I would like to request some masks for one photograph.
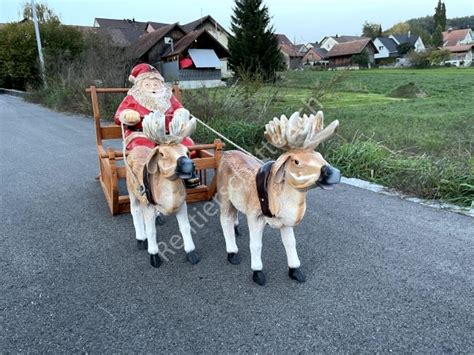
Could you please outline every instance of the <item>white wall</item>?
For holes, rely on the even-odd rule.
[[[426,49],[422,40],[421,37],[418,37],[417,42],[416,40],[414,47],[415,45],[415,52],[422,52],[426,50]]]
[[[338,42],[332,37],[328,37],[322,42],[320,47],[325,49],[328,51],[330,51]]]
[[[374,58],[376,59],[387,58],[389,57],[389,52],[388,50],[382,42],[377,38],[373,41],[373,42],[379,53],[374,54]]]

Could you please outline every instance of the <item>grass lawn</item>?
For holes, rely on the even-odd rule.
[[[474,198],[474,161],[472,157],[474,136],[474,69],[437,68],[433,69],[376,69],[344,72],[324,71],[295,71],[282,73],[283,79],[275,85],[266,86],[255,91],[249,99],[243,94],[228,88],[205,90],[191,98],[185,95],[184,105],[199,117],[206,117],[211,125],[250,150],[260,147],[263,139],[264,125],[274,116],[289,115],[304,108],[306,102],[326,88],[326,93],[319,101],[318,108],[324,111],[326,124],[336,119],[340,120],[339,138],[319,148],[328,161],[341,168],[346,176],[363,178],[402,190],[407,193],[427,198],[436,198],[470,207]],[[428,95],[423,98],[393,98],[387,95],[400,86],[411,82]],[[207,142],[214,137],[200,127],[197,133],[197,137]],[[263,114],[253,114],[253,108],[256,112],[265,105],[269,105]],[[328,89],[328,84],[337,76],[342,76],[339,80]]]
[[[472,154],[474,137],[474,68],[463,69],[451,68],[414,70],[406,69],[381,69],[354,71],[348,72],[346,78],[336,87],[334,92],[320,100],[327,120],[339,119],[341,123],[340,135],[349,141],[357,134],[363,134],[397,151],[401,150],[409,153],[426,154],[437,158],[448,157],[453,160],[466,163]],[[284,72],[285,77],[282,101],[277,104],[277,108],[288,113],[295,107],[301,106],[301,100],[307,100],[311,95],[312,87],[325,82],[338,73],[311,71]],[[412,82],[429,95],[425,98],[405,99],[394,99],[387,96],[394,88]]]

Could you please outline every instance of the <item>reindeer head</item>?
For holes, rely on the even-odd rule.
[[[297,111],[288,119],[283,115],[279,118],[275,118],[266,125],[265,136],[269,143],[276,147],[287,151],[277,159],[272,170],[274,177],[274,181],[278,183],[285,181],[291,186],[297,189],[306,189],[315,186],[320,186],[326,188],[333,184],[338,183],[340,179],[340,175],[339,171],[328,164],[324,159],[320,153],[313,151],[317,146],[331,137],[336,131],[339,125],[338,120],[334,121],[327,127],[323,130],[323,114],[320,110],[316,115],[307,116],[306,113],[302,118]]]
[[[181,144],[182,140],[193,133],[196,127],[196,118],[189,119],[190,115],[186,109],[180,108],[175,111],[173,118],[169,126],[169,133],[166,132],[166,123],[165,116],[159,112],[154,112],[146,115],[142,123],[144,135],[159,145],[152,151],[147,160],[147,169],[150,174],[154,174],[159,173],[166,178],[173,180],[177,178],[181,178],[186,179],[191,177],[194,170],[194,164],[188,157],[188,151],[187,147]]]

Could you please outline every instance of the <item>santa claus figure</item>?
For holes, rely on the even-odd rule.
[[[132,70],[129,79],[133,84],[127,95],[121,103],[118,108],[115,115],[115,123],[119,125],[124,123],[125,143],[128,152],[138,146],[145,146],[151,148],[155,148],[156,144],[145,136],[142,131],[142,121],[144,116],[152,112],[159,112],[165,115],[166,121],[166,130],[173,118],[174,112],[183,107],[173,94],[170,86],[165,83],[163,78],[156,68],[150,65],[143,63],[135,66]],[[186,181],[187,187],[192,187],[198,185],[198,179],[195,177]],[[192,146],[194,143],[191,138],[187,137],[181,143],[187,146]]]

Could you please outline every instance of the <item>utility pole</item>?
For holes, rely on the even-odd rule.
[[[37,16],[36,12],[36,8],[34,0],[31,0],[32,12],[35,31],[36,40],[40,64],[40,70],[44,86],[47,87],[47,83],[45,73],[45,69],[44,60],[41,42],[40,34]]]

